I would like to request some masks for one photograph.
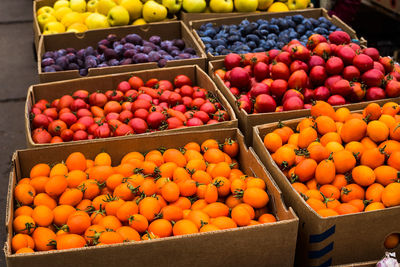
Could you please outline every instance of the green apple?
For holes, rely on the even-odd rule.
[[[78,33],[80,32],[84,32],[88,30],[88,28],[85,24],[79,23],[76,23],[72,24],[72,25],[68,27],[67,32],[74,32]]]
[[[53,9],[56,10],[57,10],[62,7],[69,7],[70,3],[69,5],[69,1],[65,0],[59,0],[55,2],[53,6]]]
[[[200,13],[204,11],[206,7],[206,1],[204,0],[183,0],[183,5],[182,3],[183,8],[186,12],[193,13]]]
[[[167,16],[167,11],[166,7],[152,0],[145,2],[142,12],[143,17],[146,22],[156,22],[164,20]]]
[[[108,22],[107,17],[99,13],[93,13],[87,17],[85,21],[85,23],[88,28],[89,29],[93,29],[106,28],[110,27],[109,23]]]
[[[53,16],[48,13],[43,13],[39,15],[38,14],[37,19],[40,27],[43,31],[44,26],[48,23],[53,21],[57,21],[57,19]]]
[[[107,15],[108,13],[111,9],[112,8],[116,6],[116,3],[112,0],[99,0],[97,4],[96,12],[101,13],[99,14]]]
[[[89,2],[88,0],[86,7],[88,12],[92,12],[92,13],[96,12],[97,5],[99,1],[100,0],[90,0]]]
[[[134,25],[143,25],[148,23],[142,18],[140,18],[136,20],[131,24]]]
[[[258,4],[258,0],[234,0],[235,9],[240,12],[254,12],[257,10]]]
[[[141,17],[142,15],[142,11],[143,5],[141,1],[139,0],[122,0],[120,3],[120,5],[126,9],[128,11],[130,18],[131,21],[135,20]]]
[[[55,22],[53,21],[51,22],[50,22],[45,25],[43,30],[45,31],[49,31],[58,33],[62,33],[65,32],[65,28],[63,24],[59,22]]]
[[[258,9],[261,10],[267,10],[270,5],[275,1],[273,0],[258,0]]]
[[[162,5],[163,5],[169,10],[167,11],[171,14],[174,14],[180,11],[182,6],[182,0],[162,0]]]
[[[290,10],[305,9],[306,9],[309,3],[309,1],[307,0],[288,0],[288,1],[287,5]]]
[[[129,23],[129,14],[127,10],[124,7],[120,6],[114,6],[109,12],[107,16],[108,24],[109,22],[110,26],[121,26],[128,25]]]
[[[70,8],[74,11],[80,13],[82,13],[86,11],[86,1],[84,0],[70,0]]]
[[[211,0],[209,5],[211,9],[212,12],[221,13],[232,12],[233,10],[233,1],[231,0]]]
[[[71,25],[78,22],[83,23],[84,21],[81,13],[75,12],[71,12],[64,15],[64,16],[61,21],[62,24],[67,28]]]
[[[68,7],[61,7],[56,10],[54,15],[58,21],[61,21],[64,16],[69,13],[74,12]]]

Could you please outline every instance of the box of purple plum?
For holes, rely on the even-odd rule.
[[[39,42],[38,53],[38,70],[40,82],[48,82],[73,79],[85,76],[93,76],[167,67],[190,65],[199,65],[204,71],[206,66],[206,56],[186,25],[178,21],[156,23],[137,26],[131,26],[94,30],[79,34],[70,32],[54,35],[42,35]]]
[[[362,45],[367,45],[365,39],[358,37],[355,31],[336,16],[330,17],[326,9],[320,8],[262,14],[243,15],[231,17],[195,20],[189,22],[189,26],[195,38],[205,52],[209,60],[215,60],[224,58],[224,56],[230,53],[244,54],[268,51],[271,49],[280,49],[291,40],[296,39],[305,44],[309,36],[316,33],[327,37],[332,31],[341,30],[347,32],[351,37],[353,42],[358,42]]]

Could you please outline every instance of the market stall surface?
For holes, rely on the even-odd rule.
[[[1,150],[0,159],[0,172],[1,176],[0,185],[0,240],[2,249],[6,236],[6,230],[4,226],[8,181],[12,153],[17,149],[22,149],[26,147],[24,131],[24,107],[27,89],[32,84],[38,83],[36,61],[33,47],[32,12],[32,0],[2,0],[0,6],[0,56],[1,60],[0,75],[0,146]],[[3,252],[0,254],[0,266],[6,266]]]

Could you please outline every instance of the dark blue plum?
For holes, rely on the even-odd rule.
[[[304,16],[303,16],[299,14],[298,15],[294,15],[292,18],[293,21],[298,24],[302,23],[304,19]]]
[[[114,51],[119,55],[117,56],[122,56],[125,51],[124,46],[121,44],[117,45],[114,49]]]
[[[50,66],[52,67],[57,71],[63,71],[63,70],[60,66],[55,64],[55,65]]]
[[[94,51],[95,52],[92,46],[88,46],[85,50],[84,55],[86,57],[90,55],[94,55]]]
[[[331,26],[326,23],[322,23],[318,26],[326,29],[329,29],[330,27]]]
[[[66,69],[69,63],[68,58],[67,60],[66,56],[60,56],[60,57],[56,59],[55,64],[59,66],[63,69]]]
[[[74,63],[70,63],[67,68],[69,70],[78,70],[79,68],[78,64]]]
[[[55,68],[51,66],[46,66],[45,68],[44,66],[43,72],[56,72]]]
[[[108,64],[104,62],[104,63],[99,64],[97,67],[99,68],[108,67]]]
[[[249,41],[255,42],[253,43],[257,43],[255,44],[258,45],[260,41],[260,39],[257,35],[253,34],[249,34],[248,36],[247,34],[246,41],[250,42]]]
[[[53,58],[54,56],[54,52],[50,51],[48,51],[44,53],[43,58]]]
[[[136,46],[131,43],[127,43],[123,45],[123,46],[125,50],[134,49],[135,47]]]
[[[196,51],[192,48],[190,47],[188,47],[183,50],[184,53],[188,53],[192,55],[196,55]]]
[[[67,53],[68,52],[64,49],[60,49],[56,51],[56,53],[58,57],[65,56]]]
[[[119,65],[119,61],[116,59],[111,59],[106,63],[110,66],[118,66]]]
[[[106,37],[107,41],[110,41],[108,42],[112,43],[118,40],[118,37],[114,34],[110,34]]]
[[[279,32],[279,27],[276,25],[271,25],[271,23],[268,27],[268,31],[271,33],[275,33],[278,34]]]
[[[44,67],[50,66],[54,64],[55,64],[55,62],[53,58],[44,58],[41,63],[41,66]]]
[[[121,65],[127,65],[132,64],[133,60],[130,58],[124,58],[126,59],[122,59],[119,63]]]
[[[79,71],[79,74],[82,76],[87,76],[88,74],[88,70],[83,68],[84,69],[80,69]]]
[[[314,26],[316,27],[317,26],[320,24],[320,21],[314,18],[309,18],[309,20],[313,25]]]
[[[162,40],[160,36],[159,36],[154,35],[150,37],[149,40],[151,42],[157,45],[158,45],[160,44]]]
[[[158,61],[158,66],[161,67],[165,67],[167,63],[167,59],[163,58]]]
[[[154,51],[151,51],[148,55],[148,60],[151,62],[158,62],[160,60],[161,56],[158,52]]]
[[[124,58],[131,58],[136,54],[134,49],[128,49],[130,50],[126,50],[123,55]]]
[[[103,45],[109,47],[111,46],[111,43],[106,39],[104,39],[98,42],[98,46],[101,45]]]
[[[296,31],[300,34],[304,34],[306,30],[305,26],[301,24],[300,24],[296,26]]]
[[[66,48],[67,55],[68,53],[72,53],[75,54],[76,53],[76,49],[72,48]]]
[[[143,39],[137,34],[130,34],[125,37],[126,41],[126,42],[131,43],[137,45],[142,45],[143,41]]]
[[[88,56],[85,60],[85,68],[96,68],[97,66],[97,62],[96,57],[92,56]]]
[[[187,53],[182,53],[178,55],[179,59],[190,59],[191,57],[191,55]]]
[[[143,53],[140,53],[136,54],[133,58],[134,62],[137,63],[145,63],[149,62],[148,55]]]
[[[111,59],[117,58],[118,55],[117,55],[116,51],[112,50],[114,49],[109,48],[105,50],[104,53],[105,58],[107,61]]]

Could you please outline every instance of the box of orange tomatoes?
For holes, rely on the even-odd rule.
[[[31,86],[28,90],[25,108],[25,128],[28,147],[46,146],[51,144],[50,133],[54,139],[61,137],[61,142],[80,142],[94,138],[129,138],[147,134],[157,135],[171,132],[194,130],[205,130],[215,128],[236,128],[238,123],[234,112],[228,102],[207,74],[199,66],[195,65],[107,75],[41,84]],[[157,114],[161,116],[159,120],[150,117]],[[111,104],[116,105],[117,109],[108,109]],[[119,132],[122,127],[127,128],[126,132]],[[55,132],[53,126],[58,127],[59,131]],[[47,140],[42,138],[45,134],[48,136]],[[69,116],[63,114],[66,110]],[[68,132],[73,136],[67,137]],[[171,94],[175,97],[173,101]]]
[[[377,261],[388,251],[400,252],[399,241],[400,226],[397,219],[400,215],[400,186],[399,182],[400,160],[400,105],[394,101],[383,104],[372,103],[359,112],[351,112],[346,108],[334,109],[327,103],[320,101],[311,109],[311,117],[266,124],[254,127],[253,146],[256,152],[275,180],[282,191],[286,203],[296,211],[300,220],[300,225],[296,255],[296,264],[311,266],[321,265],[325,266],[347,264],[354,262]]]
[[[10,176],[6,218],[7,240],[4,249],[8,266],[41,266],[51,264],[58,266],[82,265],[87,266],[134,265],[157,266],[217,266],[256,265],[293,266],[299,220],[292,209],[285,206],[279,189],[252,149],[246,147],[243,136],[238,129],[218,129],[220,130],[197,131],[158,136],[150,136],[121,140],[100,140],[83,144],[67,144],[60,146],[22,150],[15,152]]]

